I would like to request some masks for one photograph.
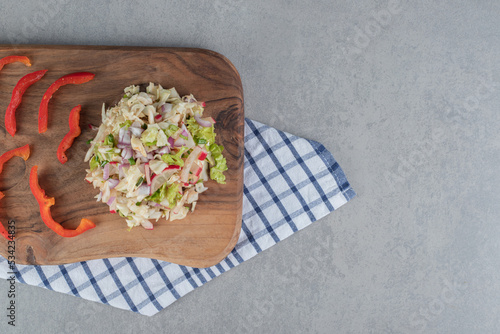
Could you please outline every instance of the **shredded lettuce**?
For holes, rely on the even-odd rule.
[[[93,149],[95,156],[96,158],[97,156],[97,161],[99,162],[103,160],[105,160],[105,159],[101,153],[102,152],[99,152],[100,145],[96,144],[95,146],[94,144],[94,149]]]
[[[175,183],[168,187],[166,182],[152,195],[146,198],[147,200],[152,201],[159,203],[166,199],[167,199],[170,208],[175,207],[177,202],[183,196],[179,192],[179,184]]]
[[[147,200],[152,201],[159,203],[165,198],[167,184],[165,183],[153,194],[150,196],[146,197]]]
[[[226,161],[222,154],[224,148],[222,145],[218,145],[214,143],[214,144],[210,145],[209,149],[211,153],[212,157],[215,161],[215,165],[210,167],[210,178],[221,184],[225,184],[226,176],[222,173],[228,169]]]
[[[207,146],[215,143],[215,137],[214,126],[208,127],[201,127],[196,121],[195,117],[191,117],[186,119],[185,123],[188,130],[191,134],[196,143],[205,143]],[[199,141],[202,140],[202,142]]]
[[[159,131],[158,127],[149,126],[142,134],[140,140],[141,138],[142,143],[147,146],[151,146],[156,144],[156,139]]]
[[[130,120],[129,120],[125,121],[126,122],[120,124],[120,127],[124,127],[129,128],[132,124],[133,122]]]
[[[169,207],[173,209],[176,205],[178,200],[182,198],[182,196],[179,192],[179,184],[177,183],[175,183],[168,187],[166,192],[166,196],[165,196],[169,203]]]
[[[169,137],[171,136],[179,130],[179,127],[173,124],[170,124],[167,129],[164,130],[166,136]]]
[[[108,145],[112,147],[116,146],[115,145],[115,140],[113,134],[108,134],[110,135],[106,136],[104,143],[104,145]]]
[[[91,171],[92,171],[98,167],[99,167],[100,163],[99,165],[99,160],[97,156],[93,156],[91,160],[90,161],[90,167]]]
[[[184,165],[184,161],[182,159],[182,154],[189,148],[185,147],[181,147],[177,153],[175,154],[166,154],[162,155],[162,160],[169,165],[177,165],[181,167],[185,166]]]

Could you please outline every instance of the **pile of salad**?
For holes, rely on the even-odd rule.
[[[94,139],[90,141],[90,147],[84,160],[90,164],[85,180],[101,191],[95,198],[109,206],[111,213],[117,213],[126,220],[129,230],[133,227],[141,225],[147,229],[153,229],[152,219],[157,221],[162,217],[171,221],[185,218],[189,211],[194,211],[199,195],[208,189],[204,184],[209,178],[221,184],[225,183],[226,160],[222,154],[223,146],[215,144],[214,120],[210,117],[203,117],[205,102],[199,102],[191,95],[180,97],[175,88],[165,89],[160,85],[150,83],[145,92],[140,92],[139,86],[130,86],[124,89],[124,95],[117,105],[107,109],[103,103],[102,122]]]

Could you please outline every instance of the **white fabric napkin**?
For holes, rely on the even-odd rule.
[[[242,230],[235,249],[221,262],[213,267],[201,269],[183,266],[153,259],[128,257],[94,260],[58,266],[40,266],[18,265],[12,271],[6,259],[0,256],[0,277],[7,279],[14,275],[19,282],[73,295],[150,316],[155,314],[186,294],[307,226],[343,205],[355,196],[342,170],[331,154],[321,144],[286,133],[252,120],[245,119],[245,132],[244,195]]]

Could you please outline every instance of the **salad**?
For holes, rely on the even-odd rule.
[[[129,229],[141,225],[148,230],[153,228],[152,220],[163,218],[171,221],[185,218],[189,211],[194,211],[199,195],[208,189],[204,184],[209,178],[221,184],[225,183],[226,160],[222,154],[223,146],[215,144],[214,120],[210,117],[203,117],[205,102],[199,102],[191,95],[180,97],[175,88],[165,89],[160,85],[150,83],[145,92],[141,92],[139,86],[130,86],[124,89],[124,95],[118,104],[107,109],[103,103],[102,114],[102,122],[94,139],[89,141],[90,147],[84,159],[90,163],[85,180],[101,191],[95,199],[108,205],[111,213],[117,213],[126,220]]]

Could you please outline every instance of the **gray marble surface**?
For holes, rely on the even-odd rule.
[[[285,131],[322,142],[341,164],[358,195],[350,204],[193,292],[151,318],[47,290],[18,284],[16,329],[9,328],[5,315],[0,317],[0,332],[28,333],[205,333],[500,333],[500,178],[499,174],[500,156],[500,2],[496,1],[221,1],[102,1],[72,2],[68,0],[26,1],[0,1],[0,43],[79,44],[200,47],[215,50],[227,56],[239,70],[244,85],[246,116]],[[0,282],[0,309],[6,309],[8,284]]]

